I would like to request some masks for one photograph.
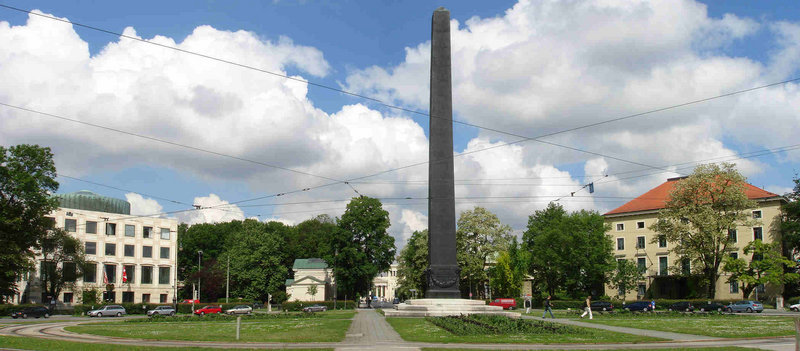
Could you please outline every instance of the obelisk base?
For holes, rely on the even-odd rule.
[[[385,317],[426,317],[453,316],[477,314],[496,315],[506,316],[512,318],[520,318],[520,313],[505,311],[499,306],[490,306],[481,300],[455,299],[427,299],[419,299],[409,300],[404,303],[396,305],[393,310],[384,310]]]

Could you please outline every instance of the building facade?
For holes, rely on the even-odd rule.
[[[379,273],[379,275],[373,279],[373,287],[370,293],[371,296],[375,296],[382,301],[392,301],[396,296],[396,291],[398,287],[398,264],[392,263],[388,271]]]
[[[657,221],[658,211],[664,208],[670,192],[682,177],[670,179],[633,200],[605,214],[605,221],[611,228],[607,234],[613,242],[614,253],[617,260],[633,260],[642,272],[642,278],[635,288],[628,289],[623,293],[613,286],[606,286],[605,291],[606,295],[623,297],[627,300],[642,299],[647,295],[664,298],[685,298],[692,293],[694,282],[688,278],[692,263],[669,251],[673,243],[659,239],[658,234],[648,228]],[[748,184],[745,190],[747,197],[757,202],[757,207],[746,213],[759,223],[753,226],[740,226],[728,233],[734,244],[728,253],[732,257],[745,259],[748,263],[752,259],[743,253],[743,248],[754,239],[761,239],[764,243],[780,242],[780,233],[774,229],[773,223],[779,220],[781,204],[786,201],[783,197]],[[721,275],[716,284],[716,299],[736,299],[749,298],[743,296],[738,282],[728,282],[729,275],[719,268]],[[782,286],[767,286],[758,287],[754,292],[764,296],[776,296],[782,292]]]
[[[75,193],[55,195],[59,199],[60,208],[50,214],[57,228],[62,228],[82,242],[89,268],[84,272],[82,277],[68,284],[57,297],[43,296],[40,278],[46,264],[40,255],[36,257],[36,270],[19,283],[20,292],[15,298],[15,303],[50,303],[55,300],[59,304],[81,303],[83,290],[95,289],[101,293],[104,300],[119,303],[172,303],[176,291],[177,219],[134,216],[130,215],[130,204],[124,200],[106,197],[87,191],[80,191]],[[62,267],[67,271],[75,267]]]
[[[292,271],[293,269],[294,279],[287,279],[285,283],[286,287],[286,292],[290,301],[322,301],[333,300],[333,288],[334,280],[331,269],[329,269],[325,261],[319,258],[309,258],[307,259],[296,259],[293,264]],[[312,286],[316,287],[316,293],[312,294]]]

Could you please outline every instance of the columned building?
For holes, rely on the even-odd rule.
[[[124,200],[102,196],[88,191],[80,191],[73,193],[56,195],[60,208],[50,214],[57,228],[62,228],[82,242],[89,267],[81,277],[72,282],[56,297],[44,296],[39,277],[46,265],[41,256],[37,256],[36,270],[18,284],[20,292],[15,298],[16,303],[51,303],[52,299],[64,304],[82,303],[82,291],[95,288],[105,301],[139,303],[172,303],[176,289],[177,219],[134,216],[130,215],[130,203]],[[68,263],[62,267],[65,271],[76,270],[75,266]]]
[[[399,264],[393,263],[388,271],[379,273],[378,276],[373,279],[373,288],[369,295],[378,297],[378,299],[385,301],[392,301],[396,296],[396,291],[398,287],[398,277],[397,273]]]

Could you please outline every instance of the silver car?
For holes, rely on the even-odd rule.
[[[88,311],[87,314],[90,317],[94,317],[115,316],[120,317],[127,314],[125,308],[119,305],[107,305],[97,309]]]
[[[760,313],[764,310],[763,304],[757,301],[747,300],[737,301],[726,306],[726,312],[746,312],[751,313],[756,312]]]
[[[176,313],[175,309],[171,306],[159,306],[154,309],[146,311],[147,316],[163,315],[174,316]]]
[[[237,314],[251,314],[253,309],[249,306],[245,305],[238,305],[234,307],[225,311],[225,313],[230,315]]]

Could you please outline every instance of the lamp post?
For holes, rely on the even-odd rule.
[[[201,280],[200,276],[201,264],[201,260],[203,252],[202,250],[198,250],[198,286],[197,297],[198,303],[201,299],[200,297],[201,295]]]

